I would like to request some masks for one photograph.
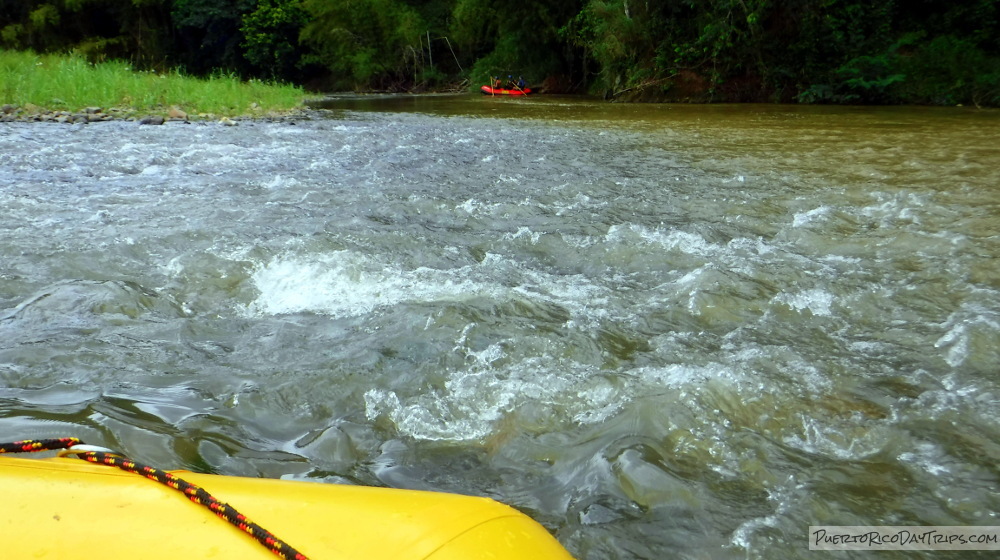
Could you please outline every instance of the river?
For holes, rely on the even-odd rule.
[[[141,126],[123,121],[86,125],[0,124],[0,430],[5,440],[72,435],[161,467],[250,476],[437,490],[487,496],[519,508],[546,526],[579,559],[869,558],[865,553],[809,552],[806,532],[811,525],[1000,525],[1000,112],[968,108],[628,105],[555,97],[426,96],[337,98],[299,122]],[[880,558],[954,558],[947,553],[880,553]]]

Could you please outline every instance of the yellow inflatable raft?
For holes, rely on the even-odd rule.
[[[544,528],[518,511],[489,499],[439,493],[211,475],[173,471],[179,478],[201,487],[314,560],[486,560],[573,560]],[[273,559],[277,556],[234,526],[169,487],[128,472],[71,458],[24,459],[0,456],[0,495],[4,495],[0,516],[0,531],[4,536],[2,557],[12,559],[101,557],[184,560],[195,559]]]

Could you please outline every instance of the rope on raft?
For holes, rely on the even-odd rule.
[[[91,463],[107,465],[154,480],[181,492],[191,501],[203,506],[249,535],[273,553],[286,560],[309,560],[306,556],[247,518],[229,505],[220,501],[200,487],[183,480],[166,471],[132,461],[116,453],[89,449],[79,438],[70,437],[53,439],[25,440],[8,443],[0,443],[0,453],[12,453],[63,450]]]

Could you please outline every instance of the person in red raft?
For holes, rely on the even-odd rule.
[[[526,86],[526,82],[521,75],[515,80],[512,75],[508,75],[506,83],[498,76],[491,78],[491,85],[482,86],[481,90],[484,94],[495,95],[526,95],[531,93],[531,89]]]

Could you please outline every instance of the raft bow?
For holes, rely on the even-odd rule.
[[[0,510],[0,525],[5,533],[4,557],[66,557],[89,545],[96,550],[114,550],[115,556],[162,560],[181,558],[256,559],[279,557],[300,560],[476,560],[572,560],[571,556],[543,527],[525,515],[492,499],[431,492],[225,476],[179,471],[165,471],[131,461],[106,449],[86,446],[75,437],[55,440],[29,440],[0,445],[0,453],[62,449],[65,456],[40,459],[0,458],[0,491],[5,497],[5,507]],[[215,516],[226,518],[231,524],[219,523]],[[155,484],[136,475],[160,482]]]

